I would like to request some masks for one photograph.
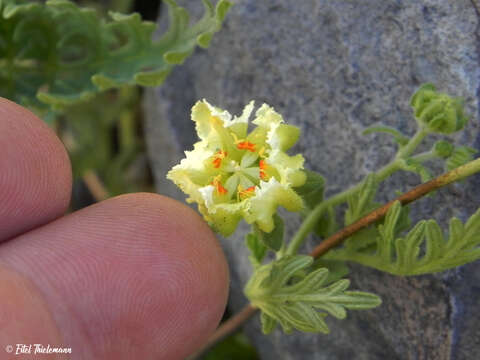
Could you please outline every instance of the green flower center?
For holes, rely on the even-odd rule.
[[[218,150],[209,160],[212,166],[215,170],[210,183],[215,187],[215,194],[220,202],[241,201],[255,194],[255,187],[259,185],[261,180],[267,180],[267,165],[263,157],[265,151],[265,147],[260,148],[255,144],[246,140],[239,141],[237,140],[233,151]]]

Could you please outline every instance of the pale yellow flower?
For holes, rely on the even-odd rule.
[[[302,155],[289,156],[284,152],[296,143],[299,135],[299,128],[284,123],[283,118],[265,103],[257,110],[253,124],[257,126],[248,134],[248,120],[253,110],[253,101],[246,106],[241,116],[233,118],[228,112],[212,106],[204,100],[196,103],[192,109],[192,116],[200,141],[195,144],[193,151],[185,151],[186,157],[168,173],[167,177],[183,190],[188,195],[187,202],[197,202],[199,210],[212,227],[225,236],[232,234],[243,217],[250,224],[254,223],[264,232],[271,232],[274,226],[273,217],[279,205],[291,211],[302,210],[303,200],[292,188],[304,185],[306,177],[303,168],[304,159]]]

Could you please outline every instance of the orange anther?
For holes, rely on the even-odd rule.
[[[268,177],[267,176],[265,172],[266,166],[267,168],[266,162],[264,160],[260,160],[259,163],[260,170],[259,173],[261,179],[264,180]]]
[[[248,197],[253,195],[255,191],[255,186],[252,186],[247,188],[243,190],[242,190],[240,186],[239,185],[238,193],[240,197]]]
[[[253,152],[255,152],[255,144],[252,143],[248,141],[242,141],[237,144],[237,148],[241,150],[247,150]]]
[[[214,155],[214,159],[212,162],[215,168],[219,168],[221,165],[222,159],[223,159],[227,156],[227,152],[225,152],[221,150],[220,150]]]
[[[220,158],[216,158],[213,160],[213,164],[215,168],[218,168],[222,165],[221,164],[222,159]]]
[[[228,191],[222,185],[220,181],[220,176],[218,176],[214,178],[212,184],[216,189],[216,191],[220,194],[226,194]]]
[[[218,193],[221,194],[226,194],[228,192],[227,189],[225,189],[219,182],[216,187]]]

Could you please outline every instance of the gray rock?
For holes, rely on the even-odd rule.
[[[369,172],[385,164],[395,152],[395,145],[386,135],[362,136],[362,129],[380,122],[411,134],[415,126],[408,102],[413,91],[423,82],[433,82],[443,91],[464,97],[472,120],[457,140],[480,150],[478,122],[479,58],[479,15],[472,0],[400,0],[340,1],[237,0],[221,32],[216,34],[209,50],[200,50],[182,66],[175,69],[163,87],[146,92],[146,136],[158,192],[181,199],[185,197],[165,179],[166,171],[183,157],[183,150],[191,148],[196,138],[189,117],[190,109],[196,100],[203,98],[237,115],[249,100],[272,105],[287,121],[300,127],[304,136],[292,152],[302,152],[307,160],[306,167],[324,174],[328,182],[327,194],[333,194],[358,182]],[[441,274],[408,278],[396,277],[360,266],[352,266],[352,288],[375,292],[383,297],[383,305],[376,310],[351,312],[346,320],[328,319],[332,334],[301,334],[285,335],[278,331],[269,336],[262,336],[258,318],[252,319],[245,328],[263,359],[480,359],[480,281],[480,262]],[[464,220],[480,205],[480,176],[475,176],[463,184],[452,186],[439,192],[434,199],[421,200],[411,207],[414,218],[430,216],[444,222],[454,214]],[[231,239],[221,239],[231,267],[231,311],[238,311],[246,301],[241,291],[251,272],[243,242],[246,226],[242,226]],[[391,199],[397,189],[406,190],[420,181],[416,176],[398,174],[389,179],[382,189],[379,200]],[[195,14],[201,14],[200,2],[180,1]],[[288,215],[289,235],[300,221],[296,215]],[[304,250],[312,248],[318,239],[310,238]]]

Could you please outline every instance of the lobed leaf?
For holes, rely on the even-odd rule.
[[[328,333],[329,330],[324,318],[329,314],[337,318],[342,319],[346,317],[346,309],[368,309],[380,305],[381,301],[376,295],[363,292],[346,291],[350,284],[349,280],[345,279],[336,280],[330,283],[329,271],[325,268],[320,268],[309,272],[307,271],[313,261],[312,257],[299,255],[284,257],[272,263],[259,267],[244,289],[246,294],[253,304],[262,310],[261,320],[263,333],[271,333],[278,322],[282,327],[285,333],[290,333],[295,329],[306,332],[319,332]],[[293,281],[298,273],[302,274],[299,281]]]
[[[205,10],[204,17],[190,26],[188,12],[171,0],[164,0],[168,7],[170,22],[169,30],[156,42],[151,39],[156,24],[142,20],[138,14],[127,15],[110,12],[111,21],[102,20],[94,10],[80,7],[67,0],[50,0],[43,4],[9,0],[0,2],[0,58],[4,59],[0,70],[0,95],[27,106],[43,109],[51,106],[56,109],[90,98],[99,91],[128,84],[137,84],[147,86],[156,86],[161,84],[174,66],[182,63],[193,51],[196,45],[207,48],[213,35],[219,30],[226,14],[232,3],[226,0],[219,0],[215,8],[209,0],[203,0]]]
[[[384,223],[377,226],[379,235],[375,239],[373,250],[367,251],[351,247],[345,247],[328,252],[323,258],[333,260],[352,261],[397,275],[417,275],[442,271],[480,259],[480,208],[471,216],[465,224],[455,217],[450,220],[448,237],[445,237],[441,228],[434,220],[420,221],[403,237],[397,236],[405,227],[401,223],[402,208],[398,200],[390,208],[386,215]]]
[[[450,171],[469,162],[473,160],[473,155],[477,153],[477,150],[466,146],[462,146],[460,147],[456,147],[453,151],[451,155],[447,159],[445,165],[447,171]]]

